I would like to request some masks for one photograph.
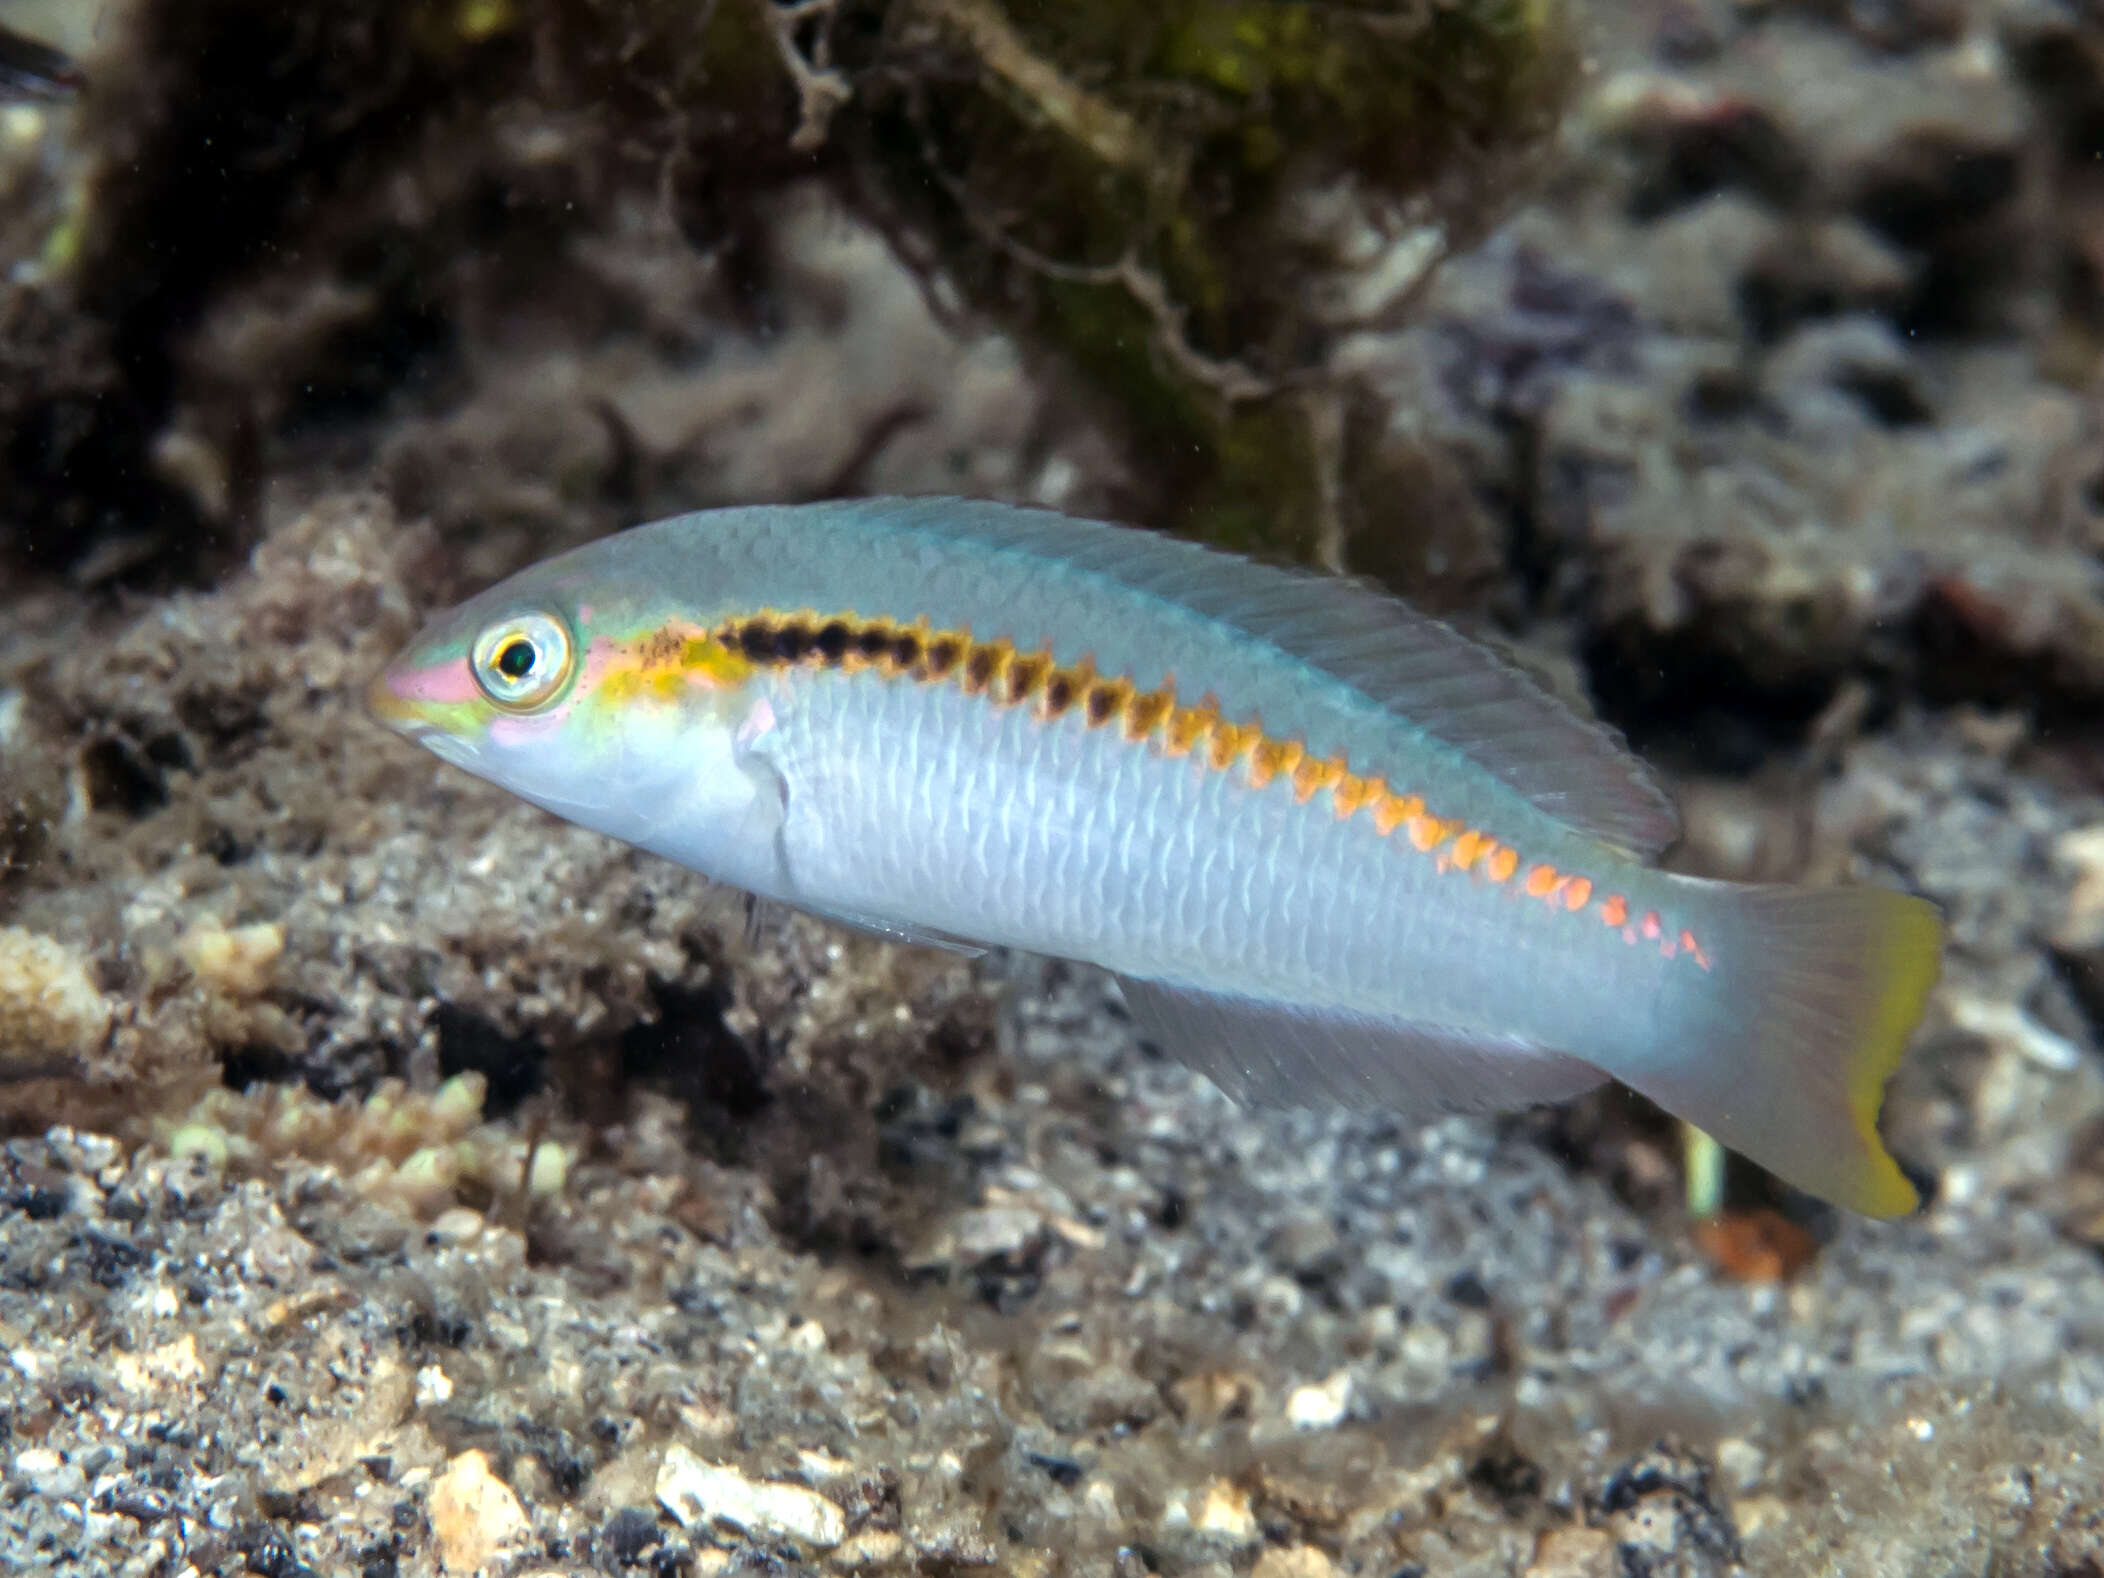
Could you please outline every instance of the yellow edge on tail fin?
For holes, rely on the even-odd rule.
[[[1703,921],[1714,969],[1679,973],[1660,999],[1658,1047],[1601,1067],[1791,1185],[1855,1212],[1878,1217],[1902,1216],[1919,1205],[1917,1193],[1884,1145],[1877,1128],[1884,1095],[1938,974],[1942,925],[1935,906],[1918,897],[1873,887],[1809,888],[1744,886],[1668,877],[1662,898]]]
[[[1861,1043],[1849,1062],[1848,1089],[1853,1119],[1873,1159],[1859,1198],[1845,1203],[1866,1215],[1888,1218],[1906,1215],[1919,1205],[1919,1195],[1883,1144],[1877,1127],[1886,1087],[1896,1071],[1939,975],[1942,932],[1940,913],[1927,900],[1891,892],[1876,971],[1882,982]]]

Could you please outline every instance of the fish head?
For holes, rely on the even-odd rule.
[[[572,821],[649,848],[669,821],[686,827],[735,821],[749,806],[754,785],[736,766],[738,740],[766,710],[745,656],[677,606],[669,593],[645,583],[621,587],[557,559],[515,577],[436,617],[370,685],[367,706],[376,719],[450,763]]]

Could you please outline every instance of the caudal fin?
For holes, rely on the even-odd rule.
[[[1609,1070],[1636,1089],[1799,1188],[1866,1215],[1892,1218],[1914,1209],[1919,1197],[1882,1143],[1876,1126],[1883,1095],[1938,974],[1942,929],[1939,911],[1923,899],[1876,888],[1814,890],[1685,881],[1712,928],[1714,970],[1689,982],[1665,1014],[1663,1040],[1639,1066]]]

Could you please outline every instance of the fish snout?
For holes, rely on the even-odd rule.
[[[365,696],[366,711],[378,722],[397,732],[405,732],[421,720],[419,710],[414,700],[403,691],[398,670],[392,665],[375,676],[368,685]]]

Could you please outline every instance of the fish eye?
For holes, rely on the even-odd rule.
[[[529,711],[544,705],[560,692],[571,674],[573,644],[564,623],[545,613],[531,613],[505,619],[485,629],[476,639],[470,663],[476,683],[490,702],[508,711]]]

